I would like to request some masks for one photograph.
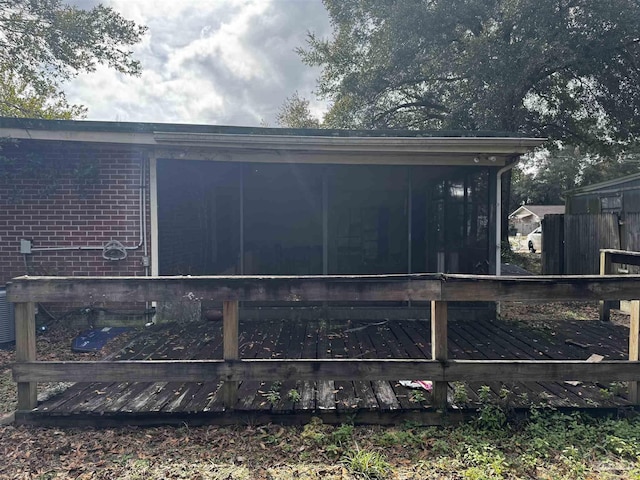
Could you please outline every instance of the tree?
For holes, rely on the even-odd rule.
[[[310,34],[307,48],[299,50],[305,62],[323,69],[318,82],[319,94],[334,103],[324,121],[331,127],[490,130],[507,131],[546,137],[573,145],[582,145],[583,150],[612,154],[638,141],[640,130],[640,3],[636,0],[411,0],[324,0],[334,29],[334,37],[326,41]]]
[[[64,93],[58,90],[52,85],[47,87],[43,86],[38,91],[32,87],[24,80],[13,77],[10,72],[0,72],[0,114],[4,116],[52,119],[71,119],[84,117],[87,109],[82,106],[69,104]]]
[[[296,90],[293,95],[287,98],[277,114],[276,119],[279,126],[291,128],[320,128],[321,124],[320,120],[314,117],[311,112],[309,106],[310,101],[299,96]]]
[[[564,203],[566,192],[576,188],[616,178],[638,172],[640,160],[636,154],[630,154],[620,155],[614,158],[604,156],[596,154],[582,154],[579,148],[564,147],[556,151],[547,151],[528,158],[514,170],[510,209],[512,211],[522,204],[538,204],[547,205]]]
[[[84,107],[68,104],[60,85],[80,72],[93,72],[100,63],[125,74],[139,75],[141,68],[140,63],[132,57],[131,46],[138,42],[147,29],[123,18],[111,8],[100,5],[88,10],[64,4],[59,0],[0,0],[0,89],[0,114],[10,116],[33,116],[45,118],[72,118],[84,114]]]
[[[564,192],[578,187],[581,183],[582,167],[585,161],[578,149],[563,148],[555,152],[549,152],[539,153],[526,159],[514,172],[511,199],[510,212],[523,204],[546,205],[564,204]]]

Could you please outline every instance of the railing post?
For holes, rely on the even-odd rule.
[[[640,301],[635,300],[630,302],[631,304],[630,328],[629,345],[629,361],[639,361],[639,346],[640,324]],[[629,400],[632,404],[637,405],[640,403],[640,396],[639,383],[635,381],[628,382]]]
[[[604,250],[600,250],[600,268],[599,275],[607,275],[611,273],[612,266],[611,255]],[[611,302],[606,300],[599,300],[599,317],[600,321],[610,321],[610,316]]]
[[[238,309],[239,311],[238,300],[223,301],[223,360],[237,360],[239,357],[239,345],[238,347],[239,329],[238,327],[239,321]],[[223,399],[225,407],[229,410],[233,409],[237,401],[238,381],[225,381],[223,385]]]
[[[431,301],[431,330],[432,360],[445,361],[448,359],[447,322],[447,302],[441,301]],[[447,409],[447,390],[448,386],[447,382],[441,381],[434,381],[432,389],[432,405],[438,409]]]
[[[27,362],[32,362],[36,360],[36,342],[35,319],[35,304],[30,302],[28,303],[16,303],[15,308],[16,358],[16,363]],[[30,410],[37,407],[37,382],[19,382],[17,385],[17,396],[18,410]]]

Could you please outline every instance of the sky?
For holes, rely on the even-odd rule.
[[[64,89],[70,102],[87,106],[87,120],[190,123],[256,126],[262,124],[276,126],[276,115],[286,98],[296,92],[311,101],[311,111],[319,117],[326,108],[324,102],[315,99],[314,91],[319,70],[303,64],[295,49],[305,46],[307,33],[312,32],[321,37],[328,37],[331,32],[328,16],[320,0],[75,0],[68,2],[87,9],[99,3],[111,7],[126,18],[147,26],[149,30],[142,42],[134,47],[135,58],[142,62],[143,72],[140,77],[130,77],[101,66],[96,72],[81,75],[66,84]]]

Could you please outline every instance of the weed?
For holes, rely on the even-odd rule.
[[[508,466],[505,456],[498,448],[488,443],[482,443],[475,445],[468,445],[463,455],[463,462],[471,466],[463,474],[463,478],[468,479],[478,479],[503,478],[503,474]]]
[[[445,440],[443,439],[438,439],[433,442],[432,447],[433,452],[438,455],[448,455],[451,451],[451,447],[449,443]]]
[[[425,401],[426,397],[423,391],[421,390],[411,390],[409,396],[409,401],[413,403],[420,403]]]
[[[600,390],[603,395],[607,398],[610,398],[615,396],[619,396],[623,394],[627,391],[627,384],[624,382],[613,382],[608,385],[610,386]]]
[[[376,438],[376,443],[382,446],[413,446],[420,443],[420,439],[411,431],[403,430],[389,429]]]
[[[501,406],[497,405],[491,401],[491,391],[489,386],[483,385],[478,389],[478,396],[481,403],[477,411],[478,414],[474,422],[477,428],[484,430],[491,430],[496,431],[501,429],[507,424],[507,417],[505,411]],[[503,387],[500,392],[500,398],[504,397],[507,398],[509,391]]]
[[[614,395],[614,393],[610,390],[607,388],[600,388],[599,391],[601,396],[605,399],[611,399]]]
[[[332,432],[331,431],[330,437],[331,441],[341,446],[351,439],[353,434],[354,429],[353,425],[346,424],[342,424]]]
[[[266,395],[268,402],[272,405],[276,404],[281,398],[279,392],[275,391],[269,391]]]
[[[343,456],[341,461],[349,471],[366,479],[383,479],[388,477],[391,467],[382,454],[374,451],[364,450],[358,448],[355,450],[350,450]]]
[[[266,394],[266,397],[270,404],[273,405],[277,403],[281,399],[280,390],[281,386],[281,382],[274,382],[271,386],[269,390]]]
[[[481,403],[488,403],[491,399],[491,391],[490,387],[486,385],[483,385],[479,388],[478,392],[478,396]]]
[[[304,426],[303,430],[301,435],[303,439],[309,440],[315,443],[323,443],[326,437],[325,430],[323,423],[321,419],[317,417],[312,417],[309,423]]]
[[[299,402],[301,399],[301,395],[297,389],[292,389],[288,391],[287,396],[288,400],[295,403]]]
[[[333,444],[330,444],[326,446],[325,445],[324,450],[328,455],[333,457],[337,457],[341,454],[343,450],[341,446]]]
[[[499,396],[501,400],[506,401],[508,400],[511,394],[511,392],[510,390],[503,386],[502,386],[499,392]]]
[[[469,397],[466,389],[466,385],[462,382],[453,382],[453,403],[460,406],[465,405],[469,402]]]

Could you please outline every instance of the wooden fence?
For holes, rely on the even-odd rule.
[[[630,400],[637,404],[640,367],[638,360],[638,329],[640,310],[640,275],[555,277],[551,276],[514,277],[430,274],[413,275],[285,277],[18,277],[8,285],[8,299],[16,304],[16,362],[13,367],[13,376],[18,385],[18,410],[29,410],[37,407],[36,382],[190,382],[220,380],[225,382],[225,406],[235,405],[239,380],[396,380],[400,378],[428,378],[434,380],[433,407],[445,408],[447,404],[447,381],[551,381],[574,380],[597,381],[630,381]],[[431,320],[432,359],[239,359],[238,340],[238,301],[284,301],[293,303],[305,301],[431,301]],[[36,362],[36,339],[34,306],[36,302],[80,302],[98,304],[105,302],[138,302],[173,299],[223,302],[223,359],[197,360],[74,362]],[[487,360],[453,360],[447,358],[447,308],[450,301],[532,301],[615,300],[634,299],[630,338],[630,360],[589,363],[583,361]]]
[[[624,213],[623,217],[614,213],[603,213],[599,214],[546,215],[542,222],[543,231],[542,264],[544,274],[557,275],[567,274],[572,275],[591,275],[599,272],[599,253],[601,249],[640,251],[640,213]],[[630,269],[630,273],[640,273],[640,269],[635,266]]]
[[[565,252],[564,229],[564,214],[551,214],[545,215],[542,221],[542,228],[543,232],[542,243],[542,273],[546,275],[561,275],[565,273]]]
[[[565,235],[564,239],[565,273],[571,275],[587,275],[599,273],[599,251],[604,248],[611,249],[621,249],[618,215],[610,213],[603,214],[587,214],[565,215]]]

